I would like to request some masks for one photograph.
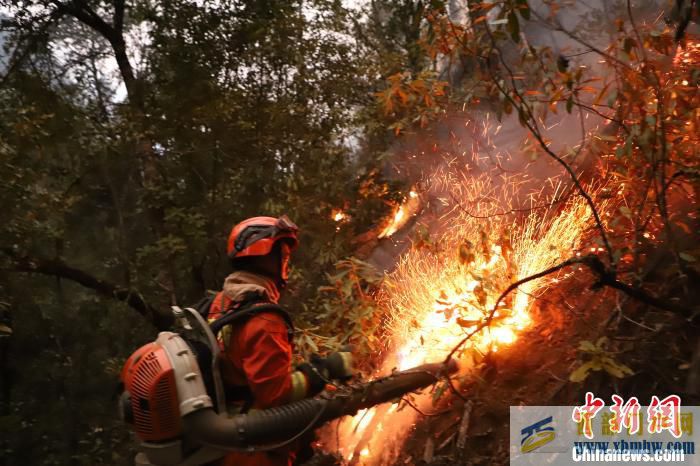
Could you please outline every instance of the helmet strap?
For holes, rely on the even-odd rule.
[[[287,279],[283,274],[284,261],[281,242],[277,242],[274,246],[270,253],[262,256],[249,256],[240,258],[232,259],[231,263],[233,270],[243,270],[267,277],[273,280],[275,284],[279,289],[283,289],[286,285]]]

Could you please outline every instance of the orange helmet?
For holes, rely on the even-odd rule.
[[[283,239],[288,241],[292,249],[296,248],[298,244],[297,232],[298,228],[285,214],[278,218],[261,216],[247,219],[239,223],[233,227],[228,239],[227,252],[229,258],[233,259],[252,256],[260,256],[269,254],[276,242]]]

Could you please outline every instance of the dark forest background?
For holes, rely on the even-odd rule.
[[[382,88],[385,77],[405,68],[421,68],[415,49],[423,2],[383,2],[369,21],[358,22],[359,14],[335,1],[252,1],[236,2],[142,1],[1,2],[8,12],[3,19],[4,67],[0,89],[0,321],[3,336],[0,340],[0,464],[128,464],[131,452],[128,435],[116,414],[116,377],[126,356],[166,325],[168,305],[194,303],[208,290],[218,290],[228,271],[224,244],[232,225],[248,216],[287,214],[303,228],[286,303],[297,314],[320,312],[307,306],[335,262],[352,251],[351,239],[388,213],[400,184],[383,178],[383,159],[393,136],[385,127],[373,94]],[[348,216],[340,229],[332,217],[333,208],[342,208]],[[140,30],[149,40],[137,41]]]

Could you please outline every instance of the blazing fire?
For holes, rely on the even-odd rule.
[[[380,300],[390,315],[388,355],[376,375],[389,374],[393,369],[405,370],[423,363],[443,360],[465,336],[475,332],[473,336],[455,355],[461,361],[461,375],[468,375],[487,352],[507,351],[533,323],[532,306],[550,285],[564,280],[563,272],[524,283],[494,310],[500,295],[509,284],[549,268],[570,257],[584,253],[601,253],[604,249],[596,246],[579,251],[594,222],[592,213],[583,197],[563,194],[571,187],[556,177],[537,181],[491,173],[475,174],[466,167],[460,168],[450,167],[425,182],[421,196],[443,206],[440,216],[426,226],[431,237],[429,242],[421,241],[400,259],[396,269],[386,276]],[[332,434],[339,451],[349,463],[371,465],[391,463],[416,422],[418,413],[402,402],[360,411],[354,417],[341,420]],[[394,212],[379,236],[389,237],[405,226],[412,214],[408,208],[412,194]],[[688,40],[686,46],[675,53],[674,64],[677,69],[692,68],[700,49],[700,41]],[[613,210],[603,188],[599,191],[593,186],[584,186],[595,201],[603,222]],[[435,396],[435,392],[418,394],[412,398],[412,405],[422,411],[431,411]],[[485,123],[483,136],[497,135],[500,127],[494,132]],[[679,83],[683,86],[691,85],[685,76]],[[623,196],[621,184],[617,196]]]
[[[411,190],[408,196],[400,206],[396,207],[389,222],[378,236],[380,238],[390,237],[403,227],[409,221],[410,217],[416,214],[420,207],[420,199],[418,194],[415,190]]]
[[[436,247],[415,247],[402,257],[396,269],[386,277],[381,299],[391,315],[389,330],[394,339],[389,348],[391,355],[384,361],[381,373],[407,369],[423,363],[443,360],[457,343],[484,323],[504,288],[514,281],[550,267],[570,256],[578,247],[584,232],[591,224],[591,214],[584,200],[576,197],[527,214],[503,216],[503,206],[513,206],[521,195],[523,180],[511,179],[497,185],[491,175],[474,176],[464,172],[459,178],[452,171],[436,173],[428,182],[430,193],[444,205],[445,211],[432,226],[437,232]],[[394,457],[389,445],[399,445],[415,423],[417,414],[413,409],[399,409],[398,403],[362,411],[352,418],[347,418],[338,425],[340,451],[351,464],[377,464]],[[550,282],[563,277],[552,277],[529,282],[501,304],[494,314],[490,325],[474,335],[464,349],[458,353],[464,375],[488,351],[499,351],[516,341],[519,334],[531,324],[529,309],[532,300],[544,291]],[[562,184],[552,181],[548,193],[540,192],[535,195],[539,203],[560,199]],[[432,394],[418,394],[412,401],[420,410],[431,410]]]

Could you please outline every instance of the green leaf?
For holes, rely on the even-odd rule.
[[[571,96],[567,99],[566,104],[566,109],[567,113],[571,114],[573,107],[573,97]]]
[[[597,351],[598,349],[591,341],[587,340],[581,340],[579,344],[579,350],[584,352],[593,353]]]
[[[517,3],[519,7],[519,11],[521,15],[525,20],[529,20],[531,15],[530,14],[530,8],[528,4],[527,0],[516,0],[516,4]]]
[[[613,376],[618,378],[622,378],[628,375],[633,375],[634,373],[629,367],[612,359],[608,357],[605,357],[602,359],[603,363],[603,369],[609,374]]]
[[[617,160],[621,159],[625,152],[625,146],[623,145],[621,145],[617,147],[615,151],[615,156]]]
[[[572,382],[583,382],[587,377],[589,373],[593,368],[594,364],[590,361],[583,364],[576,369],[570,374],[569,379]]]
[[[519,22],[517,17],[514,11],[511,11],[508,16],[507,28],[514,42],[519,43],[520,39],[520,34],[519,36],[520,31]]]
[[[518,108],[518,115],[519,123],[522,127],[526,127],[527,119],[524,109]]]
[[[693,256],[687,253],[683,252],[679,253],[679,255],[680,258],[687,262],[696,262],[697,259]]]
[[[443,383],[436,386],[432,399],[433,405],[435,405],[445,392],[447,388],[447,382],[443,382]]]

